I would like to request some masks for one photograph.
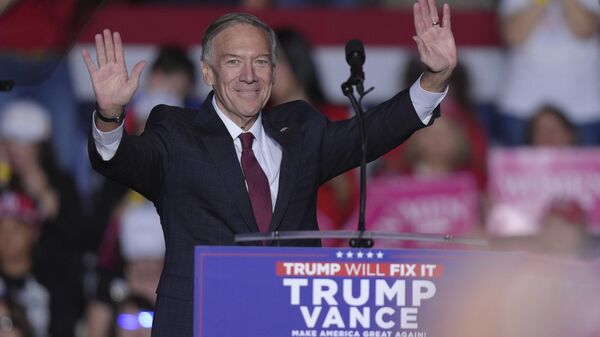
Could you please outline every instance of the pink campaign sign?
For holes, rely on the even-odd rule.
[[[476,227],[479,218],[478,205],[478,194],[475,181],[469,174],[453,174],[442,177],[415,178],[411,177],[384,177],[371,179],[368,185],[366,223],[367,230],[392,232],[431,233],[459,235],[467,235]],[[404,243],[400,244],[385,240],[379,240],[376,245],[385,247],[412,246]],[[346,225],[346,229],[356,229],[357,212],[351,218],[352,220]]]
[[[489,195],[492,207],[488,213],[487,225],[489,233],[497,235],[519,235],[534,234],[538,229],[543,216],[552,206],[558,203],[567,204],[579,210],[592,231],[600,231],[600,149],[559,149],[519,148],[517,149],[491,149],[489,156]]]

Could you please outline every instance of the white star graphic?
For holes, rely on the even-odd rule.
[[[353,257],[353,253],[350,251],[349,250],[346,254],[347,259],[348,258],[352,258]]]
[[[384,255],[380,250],[378,253],[377,251],[377,255],[376,253],[378,259],[382,259]]]
[[[357,258],[361,259],[362,257],[363,259],[364,253],[360,251],[356,254]]]
[[[336,253],[336,257],[338,258],[342,258],[344,254],[342,253],[344,252],[339,251],[337,252]]]
[[[372,259],[374,255],[373,252],[370,251],[366,254],[368,259]]]

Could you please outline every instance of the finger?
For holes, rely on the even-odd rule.
[[[114,31],[113,35],[115,54],[115,59],[117,63],[121,63],[124,64],[124,58],[125,60],[124,53],[124,49],[123,47],[121,38],[119,33]]]
[[[422,15],[421,14],[420,4],[417,1],[413,6],[413,15],[415,28],[417,35],[422,35],[426,28],[424,24]]]
[[[427,30],[434,26],[433,25],[434,20],[432,19],[430,9],[429,11],[429,6],[428,1],[430,0],[420,0],[420,4],[422,19],[423,24],[425,28],[423,29]]]
[[[107,62],[111,63],[115,62],[115,54],[112,35],[110,31],[111,30],[105,29],[103,32],[105,45]]]
[[[87,49],[83,49],[82,52],[82,56],[87,68],[89,73],[90,73],[90,77],[97,69],[97,66],[94,64],[90,54],[89,55],[89,51]]]
[[[436,5],[435,0],[428,0],[428,7],[432,23],[439,22],[439,17]]]
[[[442,27],[449,29],[451,29],[451,17],[450,8],[449,4],[445,3],[443,7],[443,20]]]
[[[141,61],[136,64],[132,70],[130,78],[130,82],[133,87],[133,89],[137,89],[142,72],[146,64],[146,62],[145,61]]]
[[[427,0],[419,0],[419,6],[421,10],[421,15],[424,21],[427,25],[431,25],[431,18],[428,5]]]
[[[106,55],[103,37],[100,33],[95,35],[96,48],[96,52],[97,56],[98,66],[101,67],[106,64]]]

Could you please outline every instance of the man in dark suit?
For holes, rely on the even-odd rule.
[[[223,16],[208,27],[203,38],[202,72],[205,82],[214,88],[201,109],[196,111],[161,105],[154,108],[142,136],[128,136],[122,129],[122,110],[135,92],[144,63],[135,64],[130,77],[125,66],[120,34],[107,31],[96,35],[97,67],[86,50],[83,54],[97,98],[97,107],[89,149],[92,165],[101,173],[138,191],[154,203],[160,215],[166,242],[165,264],[158,290],[153,336],[191,336],[193,324],[193,246],[198,245],[231,245],[235,234],[271,230],[317,230],[316,213],[316,198],[319,185],[341,173],[359,165],[360,149],[358,125],[355,119],[332,123],[306,102],[296,101],[265,110],[274,80],[277,49],[276,39],[272,29],[254,16],[236,13]],[[428,69],[415,84],[367,113],[368,157],[373,160],[398,145],[418,129],[430,124],[439,113],[437,106],[445,94],[448,79],[456,63],[456,48],[450,28],[449,6],[445,5],[441,24],[433,0],[422,0],[414,6],[417,47]],[[285,245],[320,246],[319,240],[281,242]]]

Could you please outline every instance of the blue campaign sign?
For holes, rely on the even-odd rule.
[[[497,324],[502,313],[493,311],[503,304],[507,278],[522,268],[523,254],[432,250],[398,250],[310,248],[230,247],[196,247],[195,310],[194,337],[299,337],[303,336],[364,337],[403,337],[466,336],[465,325],[472,329]],[[484,310],[488,313],[479,320],[473,317]],[[488,332],[485,336],[497,336]]]

